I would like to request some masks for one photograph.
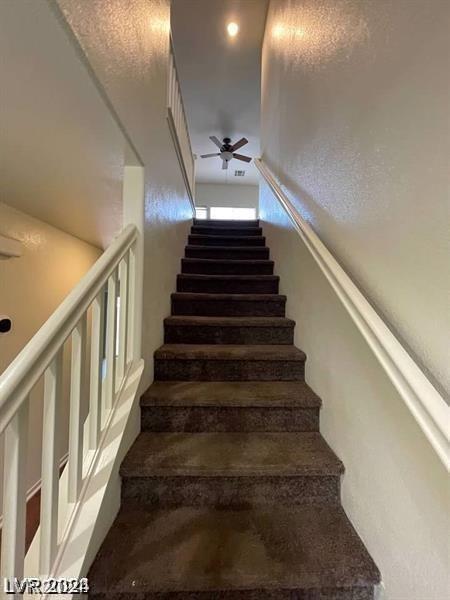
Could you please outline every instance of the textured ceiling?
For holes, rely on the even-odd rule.
[[[260,82],[261,64],[261,47],[267,9],[267,0],[172,0],[172,32],[177,64],[189,126],[193,150],[196,155],[215,152],[216,148],[209,139],[209,135],[215,135],[220,139],[228,135],[234,141],[244,136],[250,141],[238,152],[254,157],[259,156]],[[196,159],[196,181],[203,183],[223,183],[256,184],[258,180],[256,166],[232,159],[228,171],[222,171],[222,161],[218,158]],[[226,32],[226,25],[232,21],[238,23],[240,29],[236,38],[230,38]],[[245,169],[245,177],[234,177],[235,169]]]
[[[121,189],[124,159],[125,141],[116,123],[110,114],[68,36],[47,3],[40,1],[16,0],[12,2],[0,2],[0,79],[2,88],[0,110],[1,147],[0,152],[0,201],[16,208],[97,246],[105,247],[121,227],[122,211]]]

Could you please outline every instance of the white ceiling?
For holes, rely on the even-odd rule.
[[[260,84],[261,62],[261,50],[268,0],[172,0],[172,33],[177,65],[194,154],[198,155],[216,152],[216,147],[209,139],[209,135],[216,135],[220,140],[227,135],[233,142],[245,136],[250,142],[237,152],[254,157],[259,157]],[[196,181],[200,183],[219,183],[258,184],[257,168],[251,163],[246,163],[233,159],[227,171],[222,170],[222,162],[219,157],[196,160]],[[229,38],[225,27],[231,21],[236,22],[240,29],[236,38]],[[245,177],[234,177],[235,169],[245,169]]]
[[[0,201],[16,208],[97,246],[104,247],[121,227],[122,211],[121,191],[124,160],[125,140],[116,123],[107,109],[68,36],[45,0],[16,0],[12,2],[0,2],[0,79],[2,89],[0,107]]]

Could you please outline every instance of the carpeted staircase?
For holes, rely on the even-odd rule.
[[[278,294],[278,282],[258,221],[194,221],[175,292],[172,296],[172,315],[165,320],[165,344],[155,352],[155,381],[142,398],[142,431],[122,465],[122,507],[89,573],[92,599],[208,600],[370,600],[381,575],[340,506],[340,480],[345,468],[319,433],[320,400],[304,381],[305,354],[293,345],[294,322],[285,317],[285,297]]]

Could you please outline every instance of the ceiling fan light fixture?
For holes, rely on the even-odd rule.
[[[229,22],[231,23],[228,23],[227,28],[228,35],[231,37],[235,37],[239,31],[239,27],[237,23],[233,22]]]
[[[208,137],[220,151],[218,152],[201,155],[199,157],[203,159],[213,157],[220,157],[222,161],[222,169],[228,169],[228,163],[233,159],[249,163],[252,159],[251,157],[236,153],[235,150],[240,148],[248,143],[248,140],[244,137],[243,137],[232,145],[230,137],[224,137],[222,143],[215,135]]]

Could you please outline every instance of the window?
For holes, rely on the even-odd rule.
[[[216,207],[210,207],[210,219],[237,220],[251,220],[256,219],[256,208]]]
[[[201,219],[203,220],[208,218],[208,211],[207,207],[201,207],[199,206],[195,208],[195,215],[197,219]]]

